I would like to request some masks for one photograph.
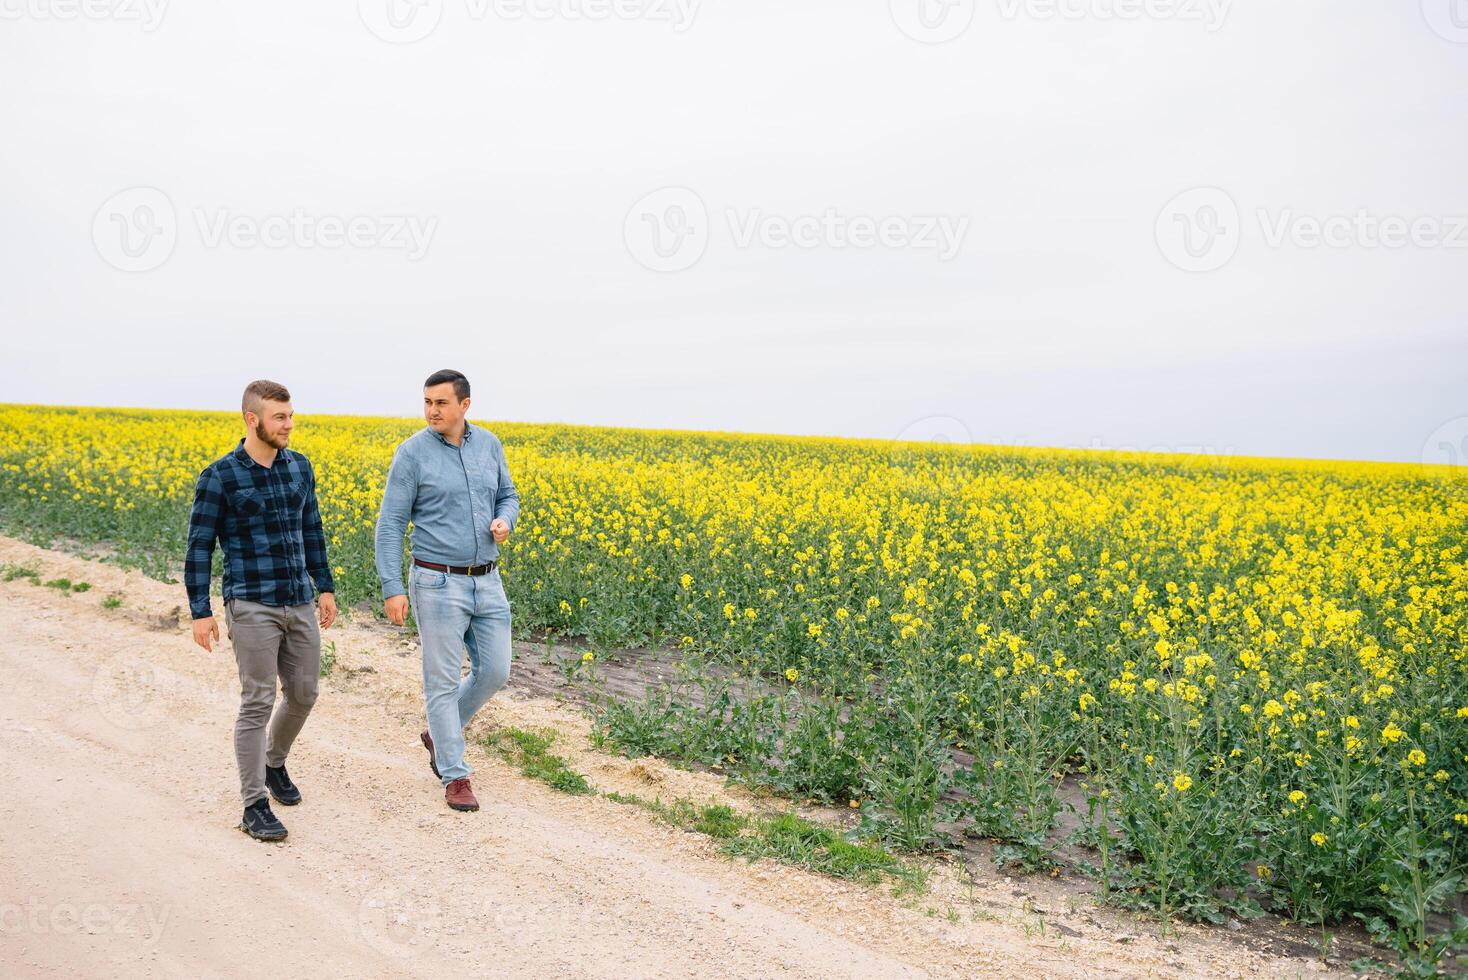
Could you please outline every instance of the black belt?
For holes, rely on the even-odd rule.
[[[413,563],[418,566],[433,570],[456,574],[475,576],[488,574],[495,568],[496,562],[492,561],[486,564],[475,566],[452,566],[414,558]]]

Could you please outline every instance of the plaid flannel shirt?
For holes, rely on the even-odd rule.
[[[223,598],[238,598],[274,606],[298,605],[313,601],[313,584],[320,593],[335,592],[317,500],[314,470],[305,455],[288,449],[279,450],[272,467],[258,465],[245,451],[243,438],[235,450],[210,464],[199,476],[190,517],[184,576],[192,619],[212,616],[209,591],[215,540],[224,551]]]

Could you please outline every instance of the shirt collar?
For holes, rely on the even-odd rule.
[[[239,462],[245,465],[262,469],[273,469],[273,466],[269,468],[264,467],[252,458],[244,448],[245,440],[242,436],[236,448],[229,454]],[[281,462],[285,457],[287,450],[277,450],[276,463]]]
[[[471,439],[474,426],[466,421],[462,441],[466,443]],[[428,430],[443,444],[453,446],[443,435],[432,428],[428,426]]]

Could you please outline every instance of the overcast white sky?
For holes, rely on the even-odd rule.
[[[0,0],[0,215],[0,401],[232,408],[245,381],[264,375],[289,385],[298,413],[416,414],[423,377],[445,365],[470,375],[478,418],[1059,445],[1448,462],[1468,444],[1468,0],[481,0],[208,3],[110,0]]]

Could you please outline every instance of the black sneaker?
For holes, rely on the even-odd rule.
[[[290,779],[284,766],[276,768],[267,765],[265,771],[265,781],[270,794],[275,800],[283,805],[292,806],[298,804],[302,798],[298,789]]]
[[[271,841],[284,840],[287,835],[287,831],[270,809],[268,798],[262,798],[244,809],[243,816],[239,829],[258,840]]]

